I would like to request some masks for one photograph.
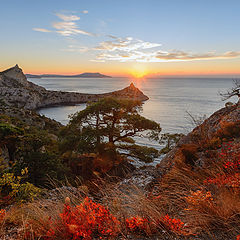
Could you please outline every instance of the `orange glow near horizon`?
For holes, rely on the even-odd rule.
[[[214,75],[240,75],[240,72],[235,71],[216,71],[212,72],[206,71],[207,72],[191,71],[181,72],[177,71],[167,72],[145,72],[125,71],[119,72],[121,71],[111,72],[99,71],[95,70],[89,71],[91,70],[81,71],[66,71],[62,70],[62,71],[55,70],[51,71],[37,70],[24,70],[23,68],[25,75],[26,73],[35,75],[48,74],[70,75],[74,75],[79,74],[86,72],[99,72],[102,74],[111,76],[115,77],[120,76],[134,78],[138,79],[150,77],[161,76],[188,76],[194,75],[198,76],[202,76],[209,75],[209,76]],[[4,71],[8,68],[2,68],[0,71]]]
[[[131,73],[131,77],[132,76],[135,78],[139,79],[140,78],[146,77],[148,74],[147,72],[143,71],[131,71],[130,75]]]
[[[137,79],[139,79],[145,77],[149,74],[149,72],[144,65],[134,65],[130,71],[129,72],[131,76]]]
[[[229,75],[233,77],[240,75],[239,68],[239,62],[238,58],[233,60],[223,61],[219,61],[207,62],[207,66],[204,61],[194,62],[163,63],[151,63],[153,64],[145,63],[90,63],[86,61],[80,62],[66,62],[64,61],[59,63],[57,60],[49,62],[48,60],[35,62],[21,61],[10,61],[0,66],[0,72],[14,66],[17,62],[22,69],[24,73],[37,74],[53,74],[72,75],[79,74],[85,72],[97,72],[114,77],[125,77],[137,79],[153,77],[178,76],[200,76]]]

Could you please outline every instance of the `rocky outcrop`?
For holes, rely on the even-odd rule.
[[[204,151],[209,150],[215,142],[217,148],[217,140],[219,131],[224,129],[227,124],[231,124],[237,126],[233,129],[231,133],[234,137],[234,135],[240,135],[240,130],[238,126],[240,125],[240,102],[233,105],[223,108],[219,110],[214,113],[207,119],[201,124],[195,128],[187,135],[182,138],[174,149],[169,152],[158,165],[159,169],[160,168],[165,172],[169,170],[175,161],[178,157],[181,151],[182,146],[188,144],[192,144],[196,145],[199,149],[196,154],[197,158],[195,162],[196,165],[200,166],[204,165],[204,160],[202,156]],[[203,146],[209,144],[208,149]]]
[[[24,124],[28,125],[29,126],[35,127],[39,129],[47,130],[49,133],[53,133],[54,134],[58,131],[61,126],[62,128],[62,124],[58,122],[53,119],[48,118],[43,115],[38,114],[36,111],[22,108],[18,108],[9,106],[0,106],[0,116],[2,121],[5,121],[3,116],[9,116],[7,117],[13,118],[17,121],[19,120]]]
[[[13,106],[19,108],[29,109],[31,110],[50,106],[57,105],[68,105],[80,103],[84,103],[92,101],[96,101],[101,98],[108,97],[114,97],[124,99],[130,99],[140,101],[145,101],[150,99],[145,95],[137,88],[132,84],[128,87],[121,90],[103,94],[88,94],[73,92],[49,91],[42,87],[32,83],[28,81],[22,70],[21,70],[18,65],[2,72],[0,72],[0,103],[3,105]]]

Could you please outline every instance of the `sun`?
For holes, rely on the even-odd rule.
[[[147,74],[148,76],[148,72],[144,66],[140,66],[139,65],[132,67],[132,69],[130,71],[131,76],[133,76],[135,78],[144,78]]]
[[[142,72],[136,71],[132,71],[131,74],[134,78],[142,78],[147,75],[147,73],[143,71]]]

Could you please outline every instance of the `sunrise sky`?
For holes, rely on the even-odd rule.
[[[232,77],[240,75],[240,0],[234,0],[114,0],[0,0],[0,27],[1,31],[0,38],[0,71],[12,66],[18,63],[23,69],[25,73],[31,73],[35,74],[46,73],[73,74],[84,72],[98,72],[115,76],[133,75],[139,77],[146,74],[152,76],[158,75],[162,76],[169,75],[217,75],[226,74]]]

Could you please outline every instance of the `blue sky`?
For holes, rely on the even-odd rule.
[[[234,0],[203,0],[199,1],[191,0],[124,0],[118,1],[112,0],[23,0],[0,0],[1,6],[0,13],[0,50],[1,54],[0,69],[19,63],[27,72],[51,72],[72,73],[84,71],[99,71],[119,74],[133,72],[142,72],[166,74],[238,74],[240,63],[240,30],[239,26],[240,20],[240,1]]]

